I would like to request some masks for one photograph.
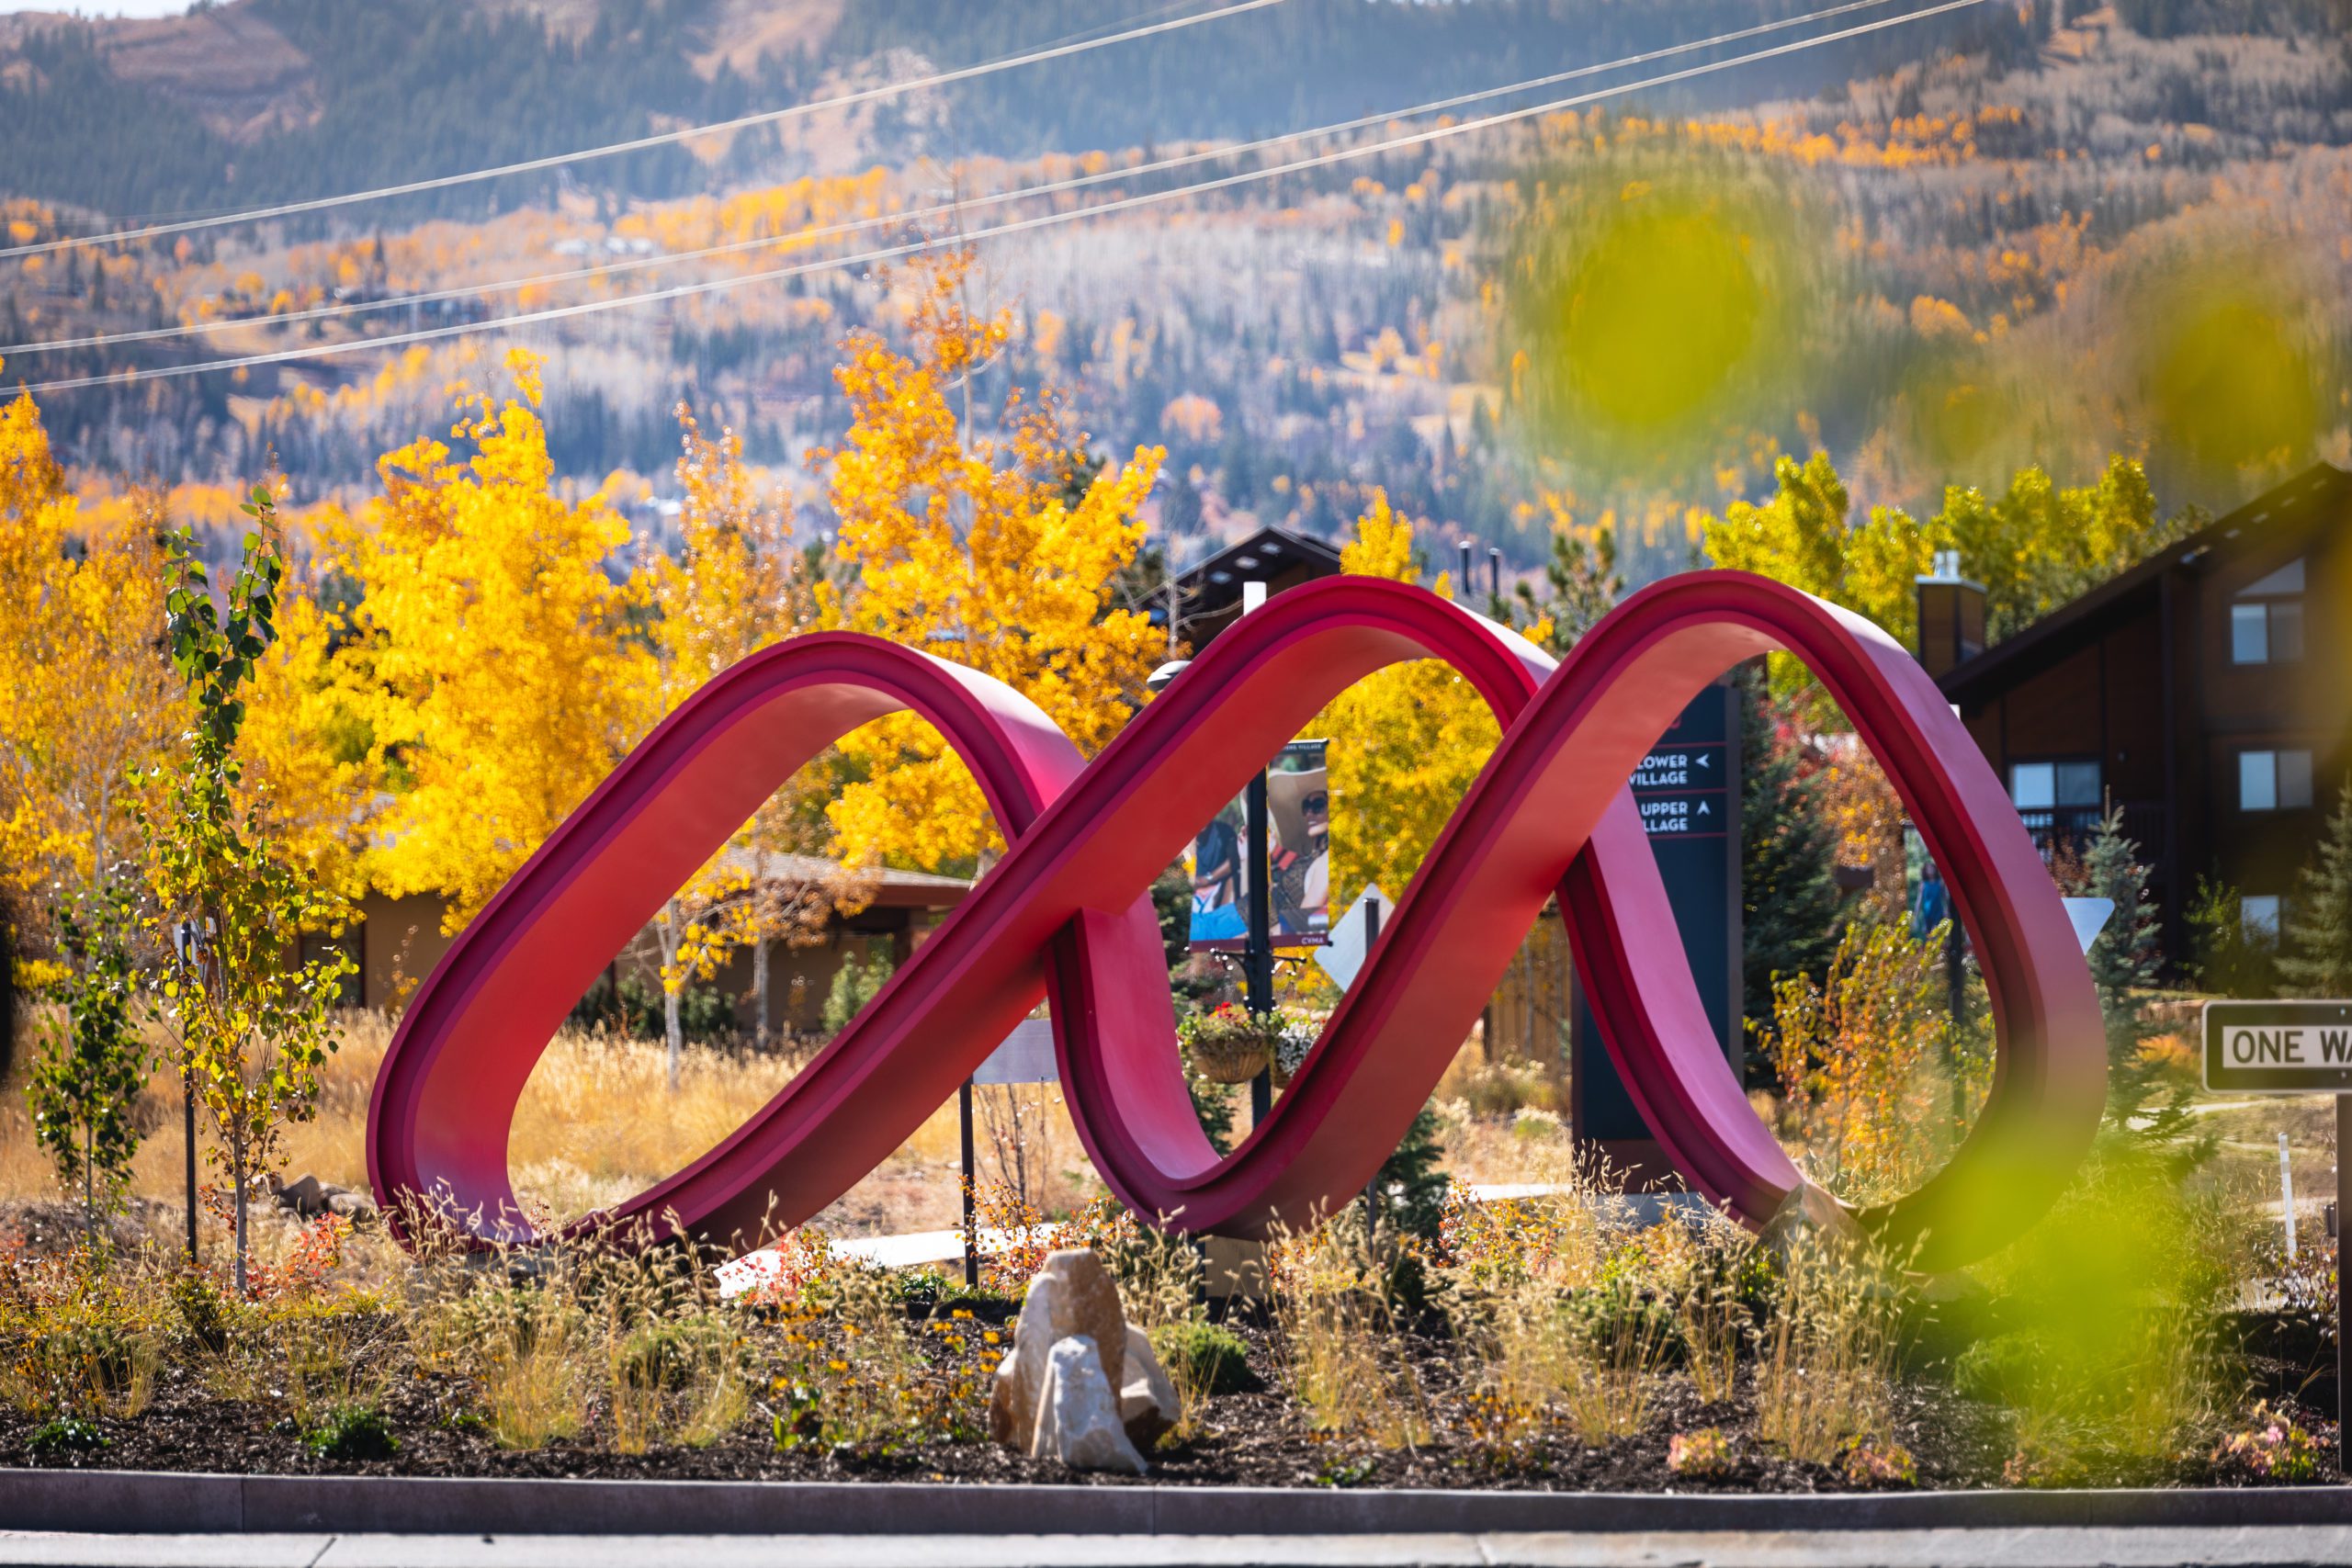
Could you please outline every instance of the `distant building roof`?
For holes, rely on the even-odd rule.
[[[960,904],[975,884],[968,879],[879,866],[863,874],[871,879],[872,906],[947,909]],[[766,857],[766,874],[770,881],[807,886],[853,876],[841,863],[822,857],[773,852]],[[756,858],[752,852],[739,847],[723,851],[717,863],[725,869],[753,874]]]
[[[2257,528],[2266,540],[2287,535],[2313,535],[2330,525],[2352,525],[2352,474],[2322,462],[2302,472],[1948,671],[1938,682],[1948,699],[1963,704],[2024,678],[2078,637],[2094,634],[2110,615],[2126,610],[2173,570],[2193,567],[2209,553],[2233,548],[2243,539],[2250,544]]]
[[[1243,583],[1251,581],[1265,581],[1271,593],[1340,571],[1340,552],[1336,544],[1305,534],[1268,525],[1179,574],[1174,582],[1179,637],[1197,652],[1240,615]],[[1154,625],[1166,626],[1168,607],[1163,596],[1149,611]]]

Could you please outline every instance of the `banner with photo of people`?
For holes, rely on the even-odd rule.
[[[1196,840],[1190,867],[1193,885],[1191,940],[1194,949],[1238,951],[1246,946],[1250,877],[1255,869],[1269,877],[1273,944],[1277,947],[1313,946],[1329,940],[1329,824],[1325,740],[1300,740],[1287,744],[1267,771],[1269,866],[1256,869],[1248,864],[1246,801],[1238,796],[1206,825]]]

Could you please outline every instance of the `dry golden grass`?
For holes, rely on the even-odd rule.
[[[661,1044],[566,1029],[553,1040],[526,1084],[508,1145],[509,1167],[525,1204],[563,1222],[616,1203],[692,1162],[750,1118],[793,1077],[796,1058],[689,1047],[676,1092],[666,1089],[666,1059]],[[888,1234],[953,1227],[959,1213],[956,1109],[952,1100],[932,1114],[886,1162],[817,1219],[836,1235]],[[316,1115],[284,1130],[282,1173],[366,1190],[366,1106],[392,1028],[379,1013],[351,1013],[341,1021],[339,1047],[327,1065]],[[1033,1111],[1026,1123],[1034,1201],[1049,1214],[1067,1213],[1100,1190],[1060,1096],[1033,1091]],[[183,1188],[180,1088],[175,1074],[159,1070],[142,1096],[140,1121],[147,1134],[134,1163],[131,1194],[177,1206]],[[0,1084],[0,1199],[60,1199],[54,1169],[33,1139],[20,1076]],[[982,1180],[999,1177],[984,1134],[978,1153]],[[19,1059],[32,1048],[29,1035],[20,1042]]]

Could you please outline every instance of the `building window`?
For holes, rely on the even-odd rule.
[[[2240,809],[2250,812],[2306,808],[2312,804],[2312,760],[2311,751],[2293,750],[2256,750],[2239,752]]]
[[[2230,608],[2231,656],[2233,664],[2255,665],[2299,660],[2303,655],[2304,565],[2300,558],[2258,581],[2234,595]]]
[[[2011,768],[2011,790],[2013,804],[2022,812],[2097,808],[2101,798],[2101,769],[2098,761],[2016,762]]]
[[[2274,942],[2278,935],[2281,918],[2281,897],[2274,895],[2244,895],[2240,898],[2242,931],[2248,940],[2257,942]]]

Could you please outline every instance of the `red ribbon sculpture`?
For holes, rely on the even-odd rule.
[[[672,1217],[708,1244],[746,1246],[815,1214],[896,1149],[1041,1000],[1049,1002],[1065,1094],[1093,1166],[1125,1204],[1174,1230],[1250,1235],[1344,1205],[1396,1147],[1549,897],[1558,892],[1578,971],[1617,1066],[1649,1124],[1690,1185],[1751,1224],[1769,1220],[1804,1182],[1747,1103],[1702,1009],[1625,780],[1694,693],[1742,660],[1783,649],[1811,667],[1876,754],[1941,867],[1985,974],[2000,1049],[1990,1094],[1969,1138],[1917,1193],[1856,1217],[1932,1269],[1982,1257],[2039,1217],[2087,1148],[2104,1101],[2104,1035],[2097,999],[2060,899],[2015,810],[1935,684],[1872,624],[1789,588],[1748,574],[1701,571],[1664,581],[1625,600],[1557,663],[1525,640],[1425,591],[1381,580],[1336,578],[1287,592],[1227,631],[1091,762],[1028,701],[984,674],[851,633],[806,636],[764,650],[720,674],[676,710],[570,817],[469,926],[415,996],[384,1060],[368,1113],[369,1173],[381,1201],[425,1201],[486,1241],[530,1242],[511,1190],[504,1145],[525,1084],[546,1043],[608,961],[794,770],[869,719],[910,709],[936,727],[978,778],[1010,850],[853,1022],[754,1117],[700,1158],[598,1221]],[[1448,661],[1495,709],[1505,735],[1382,931],[1369,963],[1266,1122],[1222,1159],[1201,1134],[1181,1074],[1160,940],[1147,890],[1198,827],[1335,694],[1382,665],[1428,657]]]

